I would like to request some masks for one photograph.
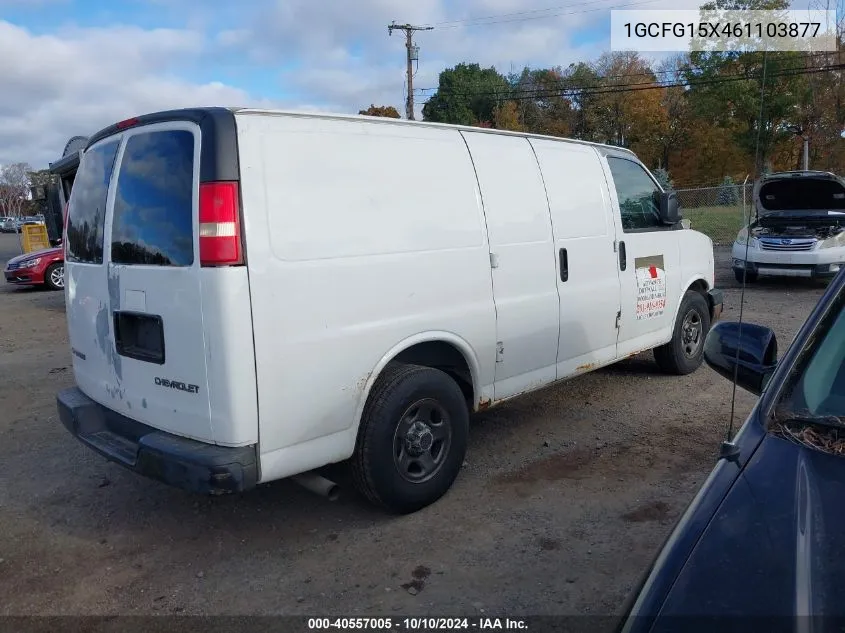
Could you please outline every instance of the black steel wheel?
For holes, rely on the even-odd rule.
[[[704,339],[709,331],[711,323],[709,306],[706,299],[700,293],[693,291],[686,291],[677,316],[672,338],[668,343],[654,349],[654,358],[661,370],[667,373],[679,375],[684,375],[694,372],[703,362]]]
[[[454,482],[462,465],[466,450],[469,412],[463,393],[453,378],[438,369],[414,365],[390,364],[376,382],[364,410],[352,463],[354,480],[359,491],[372,502],[393,512],[404,514],[419,510],[441,498]]]

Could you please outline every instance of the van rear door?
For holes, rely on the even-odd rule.
[[[71,198],[67,229],[67,311],[74,370],[78,387],[95,401],[130,418],[159,429],[198,440],[214,442],[207,356],[212,351],[204,336],[220,334],[204,327],[202,270],[200,266],[200,127],[193,121],[173,120],[121,130],[97,141],[84,153]],[[210,289],[211,296],[217,296],[217,289]]]

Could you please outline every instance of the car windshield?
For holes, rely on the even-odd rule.
[[[813,444],[817,448],[827,449],[837,453],[845,453],[845,293],[842,293],[831,305],[789,376],[776,405],[773,420],[773,429],[781,435]]]

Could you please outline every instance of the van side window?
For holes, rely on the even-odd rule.
[[[105,212],[108,190],[119,142],[115,141],[97,146],[85,152],[78,170],[69,204],[67,226],[67,260],[71,262],[99,264],[103,263],[103,240]]]
[[[660,219],[658,201],[659,188],[640,165],[632,161],[615,157],[607,157],[608,162],[616,189],[621,214],[623,230],[635,230],[652,229],[657,230],[664,227]]]
[[[112,226],[111,259],[112,263],[169,266],[191,266],[194,260],[193,213],[194,135],[186,130],[170,130],[137,134],[128,139],[118,174]]]

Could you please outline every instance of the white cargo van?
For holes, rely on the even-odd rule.
[[[666,194],[630,151],[580,142],[490,130],[355,116],[337,116],[209,107],[150,114],[116,124],[91,137],[75,181],[65,230],[67,319],[76,385],[57,396],[61,421],[80,440],[113,461],[148,476],[188,490],[210,493],[243,491],[263,482],[299,475],[302,482],[321,466],[349,460],[360,492],[393,512],[411,512],[435,501],[451,486],[465,460],[469,413],[652,348],[662,369],[684,375],[701,365],[703,338],[722,309],[721,293],[714,289],[713,245],[705,235],[683,228],[674,195]]]
[[[756,180],[753,193],[754,214],[752,223],[739,231],[732,249],[732,265],[736,280],[754,282],[761,276],[800,277],[821,279],[834,277],[845,264],[845,180],[833,173],[817,171],[793,171],[768,174]]]

